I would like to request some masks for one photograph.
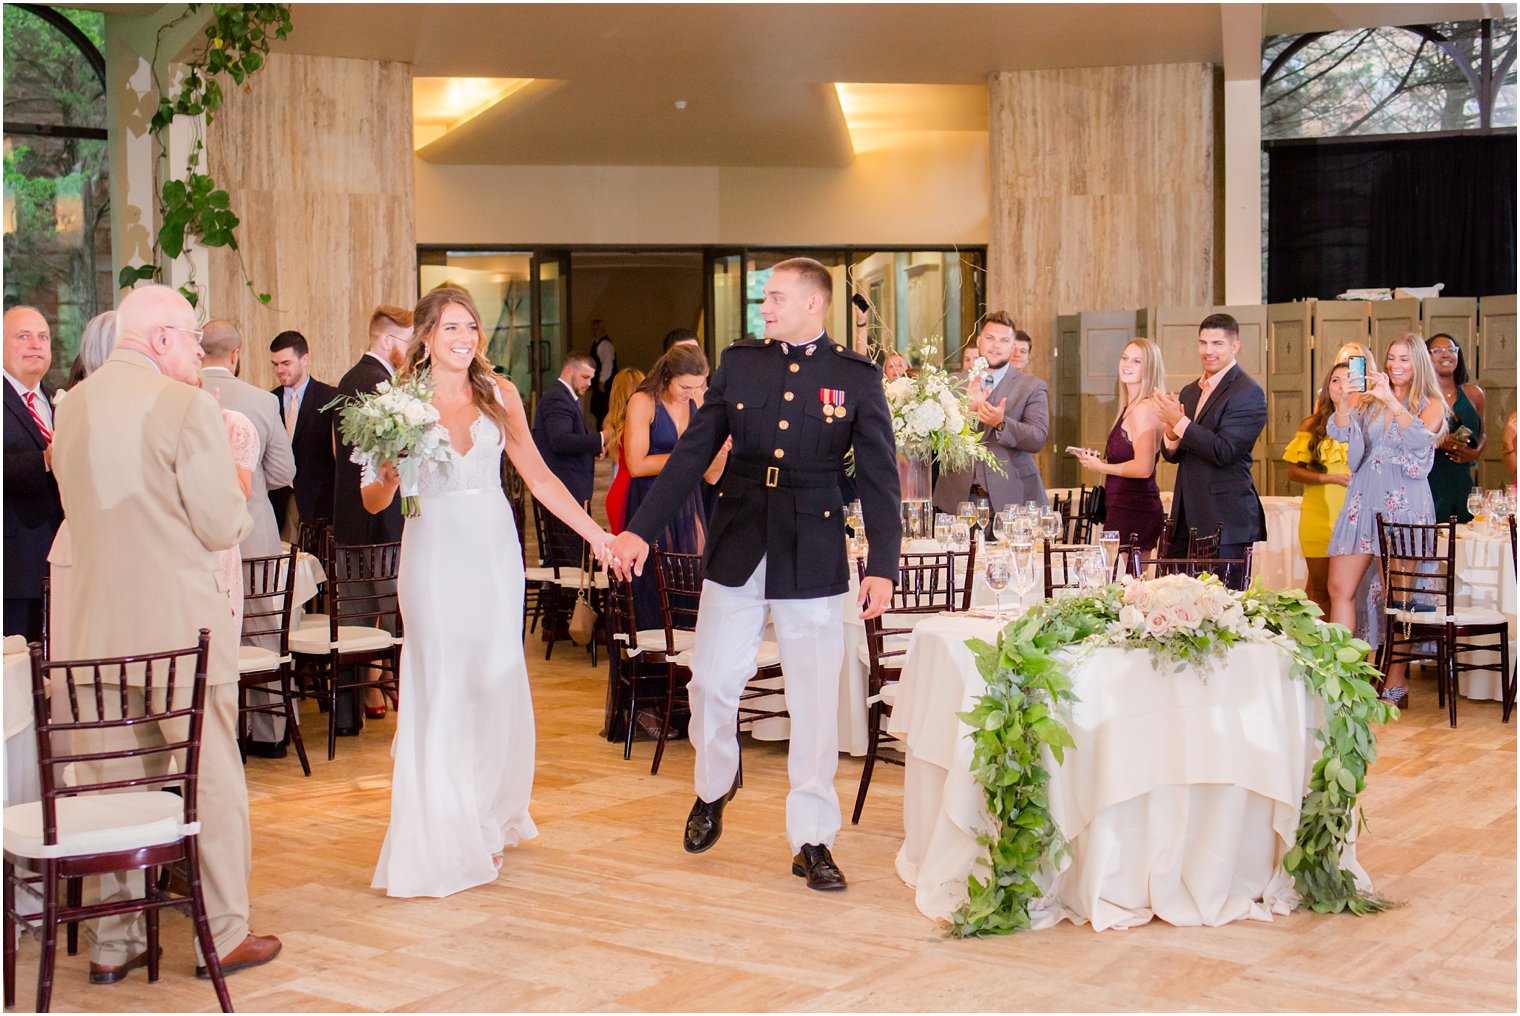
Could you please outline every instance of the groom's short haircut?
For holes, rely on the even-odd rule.
[[[566,355],[562,362],[561,369],[561,373],[572,366],[595,369],[596,365],[592,358],[588,354],[573,352]]]

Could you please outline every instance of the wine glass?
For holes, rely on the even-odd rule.
[[[1009,530],[1009,524],[1004,514],[1000,512],[992,517],[991,522],[991,531],[994,541],[1000,545],[1007,539]]]
[[[958,503],[956,516],[967,525],[968,529],[975,524],[977,516],[976,506],[973,501],[967,500]]]
[[[950,541],[950,529],[956,518],[946,513],[936,513],[933,532],[933,538],[941,550],[945,549]]]
[[[1054,543],[1058,541],[1061,533],[1061,517],[1059,512],[1052,509],[1041,512],[1040,521],[1040,526],[1042,534],[1047,542]]]
[[[1113,569],[1120,542],[1120,533],[1115,530],[1103,530],[1100,536],[1099,544],[1107,565],[1106,574],[1113,575]]]
[[[847,538],[847,554],[851,560],[858,560],[866,557],[868,552],[868,545],[867,540],[863,533],[858,533]]]
[[[986,583],[995,595],[995,611],[1001,614],[1001,594],[1008,586],[1011,580],[1012,561],[1009,552],[1000,547],[989,550],[986,562]]]
[[[950,527],[950,547],[953,552],[965,552],[969,550],[971,538],[970,527],[964,517],[958,517]]]
[[[1486,516],[1486,501],[1482,490],[1474,488],[1468,496],[1466,503],[1467,512],[1471,515],[1474,524],[1482,523]]]
[[[1029,592],[1033,589],[1037,579],[1035,572],[1036,567],[1032,544],[1026,541],[1015,541],[1011,546],[1012,583],[1019,598],[1021,608]]]
[[[991,512],[990,500],[984,496],[978,496],[975,501],[976,524],[985,536],[989,523]]]

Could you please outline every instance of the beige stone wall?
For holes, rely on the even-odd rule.
[[[988,257],[988,307],[1008,309],[1035,340],[1032,370],[1050,379],[1057,315],[1089,311],[1130,310],[1161,305],[1196,306],[1214,304],[1214,93],[1211,68],[1203,63],[1066,69],[1000,73],[990,78],[990,231]]]
[[[207,298],[209,316],[230,318],[242,331],[245,339],[245,378],[266,388],[275,384],[268,363],[268,343],[280,330],[297,329],[312,343],[312,375],[334,384],[365,347],[368,317],[377,303],[412,306],[417,298],[411,108],[411,69],[409,64],[276,53],[252,79],[250,90],[234,89],[205,135],[211,175],[230,192],[233,210],[240,216],[239,240],[254,286],[273,295],[271,306],[262,306],[244,283],[235,254],[212,250]]]

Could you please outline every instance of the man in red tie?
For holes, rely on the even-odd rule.
[[[3,362],[5,381],[3,504],[4,518],[4,634],[22,634],[30,641],[40,639],[42,624],[42,584],[47,571],[47,557],[63,515],[57,484],[51,473],[52,403],[53,390],[41,383],[52,362],[51,335],[48,323],[36,309],[21,305],[5,311],[3,322]]]

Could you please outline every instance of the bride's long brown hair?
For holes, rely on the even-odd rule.
[[[466,371],[472,399],[478,410],[496,424],[504,438],[508,435],[508,416],[502,403],[494,369],[485,356],[486,343],[479,313],[471,296],[463,289],[445,285],[434,289],[422,297],[414,311],[414,332],[401,372],[409,377],[427,368],[429,345],[437,330],[444,309],[450,305],[458,305],[467,311],[477,326],[477,348]]]

